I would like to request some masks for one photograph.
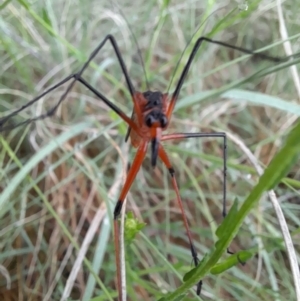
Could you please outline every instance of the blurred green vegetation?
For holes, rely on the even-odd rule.
[[[87,244],[86,257],[90,264],[80,266],[75,282],[71,284],[67,300],[116,300],[116,272],[113,240],[110,222],[115,201],[126,170],[126,160],[132,161],[135,150],[128,151],[124,141],[127,127],[120,118],[78,83],[53,117],[3,133],[0,142],[0,172],[1,300],[61,300],[73,273],[79,249],[83,250],[84,241],[96,215],[99,223],[96,233]],[[277,2],[263,1],[141,1],[137,3],[125,0],[119,1],[119,9],[108,0],[4,1],[1,6],[0,31],[1,70],[0,91],[0,117],[22,105],[49,87],[81,67],[92,51],[108,33],[115,35],[136,90],[144,91],[148,88],[137,47],[141,52],[150,89],[166,92],[173,90],[196,39],[203,35],[250,49],[265,49],[270,56],[285,56],[279,25]],[[259,178],[241,143],[253,154],[260,165],[265,167],[284,144],[287,136],[300,112],[299,96],[288,64],[277,64],[248,56],[220,46],[204,43],[197,55],[180,94],[169,132],[203,132],[220,131],[228,133],[228,210],[236,198],[239,208],[251,193]],[[126,249],[126,259],[128,300],[157,300],[166,293],[173,291],[182,284],[182,276],[192,269],[189,246],[180,213],[167,171],[160,165],[153,171],[147,158],[128,195],[127,210],[133,212],[139,223],[147,224]],[[292,276],[276,215],[268,198],[264,195],[257,206],[246,217],[240,230],[230,246],[232,252],[260,247],[259,255],[249,260],[245,266],[237,265],[221,274],[207,275],[204,279],[202,298],[206,300],[295,300]],[[222,219],[222,139],[189,139],[185,141],[164,143],[174,165],[181,194],[199,258],[212,250],[217,239],[215,232]],[[108,43],[84,73],[84,78],[130,115],[132,103],[115,55]],[[275,190],[293,237],[298,258],[300,253],[299,242],[300,209],[299,198],[299,165],[296,161],[287,176]],[[284,19],[294,53],[299,52],[299,19],[295,1],[285,1],[282,5]],[[67,86],[63,86],[17,116],[16,122],[42,113],[54,105]],[[183,300],[199,300],[192,289]],[[186,50],[174,75],[174,70],[187,44]]]

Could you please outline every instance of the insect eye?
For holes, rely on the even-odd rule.
[[[161,126],[162,128],[166,127],[166,126],[168,122],[168,120],[166,116],[164,115],[163,115],[160,120]]]
[[[149,127],[151,127],[154,122],[155,122],[155,118],[150,114],[148,115],[147,116],[145,120],[146,125]]]

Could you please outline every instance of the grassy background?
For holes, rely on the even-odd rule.
[[[2,300],[60,300],[78,258],[77,245],[82,249],[87,246],[87,256],[102,283],[94,285],[90,269],[81,265],[71,290],[69,300],[112,300],[116,298],[114,250],[110,222],[111,213],[126,169],[126,160],[133,160],[134,150],[128,152],[124,140],[126,125],[90,92],[77,84],[53,118],[7,132],[2,136],[0,154],[1,255],[0,295]],[[195,31],[202,25],[194,38],[205,35],[233,44],[255,49],[267,46],[269,55],[285,55],[282,44],[272,45],[281,40],[276,2],[262,1],[251,1],[247,10],[240,9],[248,3],[233,1],[142,1],[137,4],[125,0],[119,2],[122,13],[107,1],[5,1],[1,8],[1,53],[0,108],[1,114],[25,103],[59,80],[79,69],[89,54],[108,32],[117,38],[136,90],[146,90],[145,78],[134,39],[128,27],[128,22],[138,42],[144,60],[147,76],[151,89],[167,90],[176,64]],[[285,140],[285,135],[300,112],[297,102],[299,98],[290,70],[285,68],[264,77],[255,76],[238,87],[234,86],[262,69],[270,70],[275,64],[243,56],[237,52],[214,45],[205,44],[200,50],[183,87],[169,132],[180,131],[204,132],[223,131],[228,132],[228,209],[236,197],[242,203],[258,179],[255,170],[236,141],[242,141],[255,156],[262,166],[266,166]],[[147,159],[128,196],[127,210],[133,211],[136,217],[147,224],[135,241],[126,247],[128,300],[156,300],[164,293],[173,290],[181,284],[181,276],[191,269],[191,257],[180,213],[166,170],[160,165],[153,171]],[[247,219],[230,249],[235,251],[259,245],[263,250],[243,267],[239,265],[220,275],[204,278],[203,299],[212,300],[294,300],[293,283],[277,220],[269,200],[265,197]],[[222,141],[192,139],[178,143],[164,143],[175,167],[182,197],[200,258],[214,246],[216,226],[221,222],[222,190]],[[123,77],[111,47],[106,45],[83,76],[130,115],[132,105]],[[296,165],[289,175],[290,186],[279,185],[276,191],[294,239],[299,257],[299,169]],[[62,87],[17,116],[16,121],[21,121],[51,108],[66,87]],[[294,1],[286,1],[282,6],[289,36],[299,33],[299,23]],[[95,215],[100,224],[90,243],[83,242],[94,222]],[[298,38],[291,40],[295,53],[299,51]],[[174,88],[180,72],[176,72],[170,91]],[[182,68],[192,46],[183,56]],[[172,266],[172,270],[163,259],[167,259]],[[11,281],[11,289],[6,288]]]

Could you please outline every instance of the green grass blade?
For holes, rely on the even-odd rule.
[[[295,159],[299,157],[300,151],[300,122],[298,122],[296,126],[292,129],[287,138],[286,143],[278,153],[272,160],[260,178],[258,182],[244,202],[237,214],[232,224],[228,224],[228,228],[225,237],[223,237],[217,248],[213,251],[205,265],[196,268],[196,271],[193,276],[176,290],[165,298],[166,301],[170,301],[183,294],[192,287],[209,272],[211,268],[215,265],[230,243],[237,233],[237,232],[243,221],[252,208],[257,204],[262,194],[275,185],[288,171],[288,169],[295,160]]]

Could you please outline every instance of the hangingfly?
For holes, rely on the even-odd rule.
[[[183,206],[175,176],[175,171],[169,158],[167,153],[161,143],[164,141],[191,138],[213,137],[222,139],[223,145],[223,217],[226,213],[226,134],[222,132],[202,133],[181,133],[165,134],[163,133],[168,127],[184,81],[195,56],[199,48],[204,41],[229,48],[275,62],[289,61],[290,57],[281,58],[279,57],[272,57],[262,53],[255,53],[254,51],[235,46],[219,41],[204,37],[200,37],[195,43],[179,79],[174,92],[172,94],[149,90],[142,92],[136,91],[132,83],[115,38],[111,35],[107,35],[104,39],[92,53],[79,72],[70,75],[23,106],[5,117],[0,119],[0,132],[6,131],[10,129],[52,116],[70,91],[76,82],[79,82],[92,92],[118,115],[129,127],[128,133],[126,139],[130,137],[131,145],[138,149],[127,175],[126,181],[122,189],[114,210],[114,238],[116,255],[117,277],[119,301],[122,301],[121,290],[122,285],[121,278],[119,252],[119,228],[118,219],[126,196],[136,176],[145,157],[148,148],[150,145],[151,165],[156,166],[158,159],[162,161],[170,173],[172,185],[175,192],[179,208],[180,208],[189,243],[194,265],[197,266],[199,262],[196,250],[194,246],[188,222]],[[133,115],[129,117],[103,94],[90,85],[82,76],[84,71],[97,54],[107,42],[110,42],[116,55],[126,81],[133,103]],[[44,114],[31,118],[16,124],[11,124],[12,117],[16,115],[36,102],[42,97],[69,81],[71,81],[69,85],[54,107],[53,107]],[[200,295],[202,284],[202,280],[200,280],[196,289],[197,294]]]

